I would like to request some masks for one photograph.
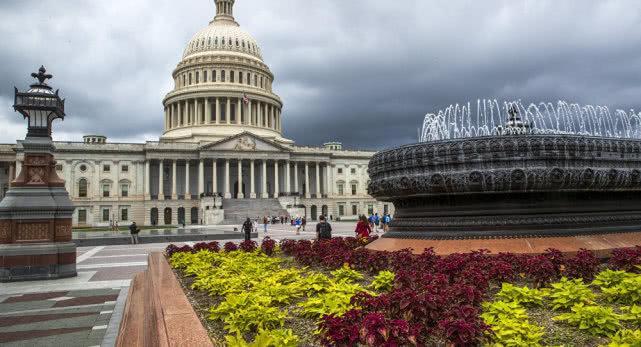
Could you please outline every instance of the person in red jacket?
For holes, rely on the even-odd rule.
[[[360,216],[359,219],[358,223],[357,223],[355,232],[356,232],[358,238],[368,238],[370,234],[372,231],[369,225],[367,218],[364,216]]]

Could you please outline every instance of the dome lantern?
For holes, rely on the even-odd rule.
[[[237,25],[233,16],[233,7],[236,0],[215,0],[216,8],[216,15],[213,21],[229,21]]]

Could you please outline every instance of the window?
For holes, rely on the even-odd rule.
[[[338,194],[340,195],[344,195],[344,185],[342,184],[338,184]]]
[[[216,82],[216,70],[213,70],[212,73],[212,82]]]
[[[338,174],[343,174],[343,169],[342,168],[338,168],[337,171]]]
[[[338,208],[338,212],[339,216],[344,216],[345,212],[344,210],[345,206],[343,205],[339,205]]]
[[[87,220],[87,211],[84,209],[79,209],[78,212],[78,224],[86,224]]]
[[[63,168],[62,164],[58,164],[55,166],[57,172],[58,171],[62,171],[63,169]]]
[[[106,172],[110,172],[110,165],[103,165],[103,171]]]
[[[193,84],[192,83],[192,73],[189,73],[189,85]]]
[[[109,197],[110,195],[110,185],[108,184],[103,184],[102,189],[103,187],[103,197]]]
[[[355,168],[351,168],[351,174],[356,174],[356,169]]]
[[[121,187],[121,196],[124,197],[128,197],[128,193],[129,185],[127,184],[122,184]]]
[[[79,168],[81,172],[85,172],[87,169],[86,165],[83,164],[82,166],[81,164]]]
[[[230,82],[233,83],[235,82],[235,73],[232,69],[230,72]]]
[[[102,221],[105,222],[109,222],[110,220],[110,210],[107,208],[103,208],[102,213]]]
[[[203,82],[205,82],[205,84],[208,80],[208,71],[205,70],[203,73]]]
[[[247,85],[251,85],[251,74],[249,73],[247,73],[247,76],[246,81]]]
[[[226,72],[227,71],[223,70],[221,72],[221,82],[226,82]]]
[[[121,211],[120,220],[123,221],[128,221],[128,209],[126,208],[122,208]]]
[[[354,204],[352,206],[352,215],[358,215],[358,206]]]
[[[186,84],[186,78],[184,74],[183,75],[182,82],[182,86],[185,86]]]
[[[88,187],[87,180],[83,178],[79,180],[78,192],[78,196],[81,198],[86,198],[87,196],[87,185]]]
[[[370,216],[374,214],[374,209],[373,205],[368,205],[368,216]]]
[[[195,81],[197,85],[199,83],[200,75],[198,71],[195,74]]]
[[[258,76],[256,75],[254,75],[254,86],[257,87],[258,85]]]
[[[239,73],[239,83],[242,84],[243,82],[243,77],[244,75],[242,71],[240,72]]]
[[[352,195],[356,195],[357,193],[357,186],[356,184],[352,184],[351,187],[351,189]]]
[[[122,168],[122,172],[129,172],[129,170],[128,165],[123,165]]]

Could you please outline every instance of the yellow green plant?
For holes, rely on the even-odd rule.
[[[617,302],[625,304],[641,304],[641,275],[635,275],[624,279],[619,283],[609,288],[602,288],[602,292],[607,299],[612,302]]]
[[[544,333],[544,328],[531,324],[526,320],[503,319],[490,326],[493,334],[494,346],[509,347],[534,346],[541,346],[540,341]]]
[[[491,325],[497,324],[501,321],[508,320],[519,320],[524,321],[528,319],[527,313],[526,309],[521,306],[516,302],[494,301],[492,302],[486,302],[482,304],[483,312],[481,315],[486,324]]]
[[[239,334],[235,335],[229,335],[225,337],[227,347],[294,347],[298,346],[299,340],[298,336],[295,335],[291,329],[276,329],[274,330],[260,330],[253,342],[248,342]]]
[[[627,278],[635,275],[624,271],[617,271],[609,269],[605,269],[607,270],[602,271],[596,275],[592,283],[592,284],[601,288],[601,289],[606,288],[610,288],[617,285],[622,281]]]
[[[637,329],[636,330],[622,329],[617,332],[612,338],[610,343],[607,347],[637,347],[641,346],[641,330]]]
[[[596,296],[580,278],[569,280],[567,278],[563,277],[559,282],[551,284],[551,288],[549,291],[549,298],[550,298],[553,310],[564,309],[568,309],[578,304],[590,304],[594,302]]]
[[[378,273],[375,277],[370,285],[371,288],[378,291],[387,291],[391,290],[394,284],[395,275],[392,271],[384,270]]]
[[[363,279],[363,275],[357,271],[352,269],[346,264],[345,264],[340,268],[331,272],[331,274],[336,281],[341,282],[354,282],[359,281]]]
[[[623,319],[627,321],[631,321],[632,322],[638,326],[641,326],[641,306],[635,305],[631,306],[621,307],[621,311],[623,315]]]
[[[511,302],[515,302],[524,306],[541,306],[543,303],[543,298],[547,295],[544,291],[537,289],[531,289],[526,286],[522,287],[516,286],[510,283],[503,283],[501,290],[497,293],[496,297],[502,301]]]
[[[595,306],[586,306],[582,304],[577,304],[572,308],[570,313],[563,314],[553,317],[553,320],[558,321],[564,321],[571,325],[596,336],[610,336],[617,332],[621,327],[620,321],[624,316],[615,313],[611,307]]]

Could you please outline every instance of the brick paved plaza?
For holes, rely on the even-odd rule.
[[[77,253],[78,277],[59,280],[5,283],[0,284],[0,346],[114,346],[127,295],[130,282],[135,273],[145,270],[147,266],[147,257],[150,253],[164,250],[167,244],[143,244],[91,247],[79,247]],[[286,225],[269,225],[267,235],[277,240],[286,238],[295,239],[307,239],[315,237],[315,222],[299,235],[295,235],[293,227]],[[353,236],[354,222],[332,223],[335,236]],[[259,228],[259,241],[265,236],[262,225]],[[228,226],[229,230],[233,230],[234,226]]]

